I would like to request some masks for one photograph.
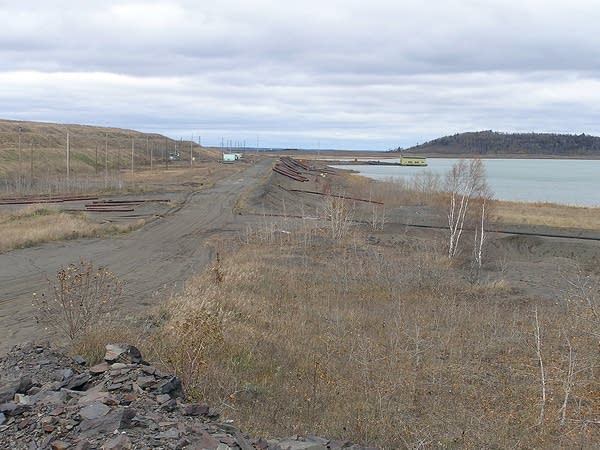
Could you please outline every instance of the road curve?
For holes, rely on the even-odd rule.
[[[33,292],[39,292],[47,288],[47,278],[53,278],[60,267],[84,258],[99,266],[106,266],[126,282],[123,297],[127,313],[138,312],[147,306],[155,303],[165,295],[154,296],[154,292],[170,293],[210,261],[212,253],[206,244],[206,239],[214,233],[224,230],[239,229],[243,217],[234,215],[232,209],[242,190],[257,180],[271,165],[270,160],[263,160],[244,171],[219,182],[212,188],[192,193],[183,206],[176,212],[150,223],[138,230],[118,238],[110,239],[87,239],[50,243],[26,249],[16,250],[0,255],[0,354],[19,342],[44,337],[35,323],[31,300]]]

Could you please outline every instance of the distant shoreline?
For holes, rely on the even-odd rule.
[[[600,160],[600,156],[560,156],[560,157],[548,155],[484,155],[462,154],[456,154],[446,155],[442,154],[420,155],[410,154],[410,156],[418,156],[433,159],[470,159],[474,158],[489,159],[494,159],[525,160],[523,159],[534,160],[540,159],[549,160]],[[400,153],[396,155],[383,154],[367,155],[362,154],[346,155],[340,155],[332,158],[322,156],[318,158],[309,158],[327,164],[336,164],[342,162],[347,165],[355,165],[368,164],[368,161],[382,161],[400,158]]]

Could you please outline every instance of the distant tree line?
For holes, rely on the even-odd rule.
[[[583,134],[578,135],[546,133],[506,133],[487,131],[461,133],[436,139],[404,150],[399,149],[395,151],[460,154],[500,155],[507,154],[572,156],[577,155],[600,155],[600,137]]]

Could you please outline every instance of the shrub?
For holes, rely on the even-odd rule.
[[[104,267],[95,268],[91,262],[81,260],[77,263],[59,269],[56,275],[56,280],[48,279],[48,289],[39,296],[34,293],[33,298],[33,303],[36,310],[36,321],[66,337],[72,342],[88,330],[112,309],[122,293],[123,284],[117,276]]]

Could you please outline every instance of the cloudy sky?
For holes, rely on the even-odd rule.
[[[93,124],[160,132],[176,138],[202,135],[202,144],[219,144],[222,138],[267,147],[382,149],[410,145],[447,134],[472,130],[580,132],[600,135],[600,0],[369,0],[246,0],[80,1],[42,0],[0,1],[0,118]]]

